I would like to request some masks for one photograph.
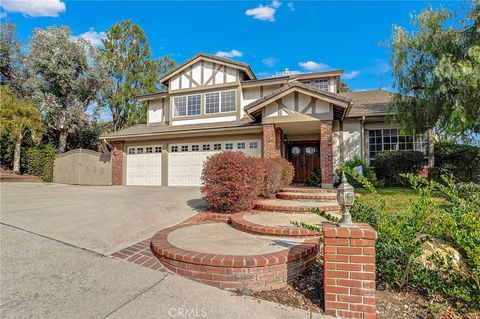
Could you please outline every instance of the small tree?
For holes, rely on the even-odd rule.
[[[1,86],[0,113],[0,133],[15,144],[13,170],[15,174],[20,174],[20,167],[21,147],[23,139],[27,130],[29,130],[33,136],[37,135],[43,131],[43,126],[39,112],[34,107],[30,100],[20,100],[11,90],[8,86]]]

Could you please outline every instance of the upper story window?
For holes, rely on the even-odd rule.
[[[197,115],[201,114],[201,94],[194,94],[196,95],[183,96],[174,98],[174,112],[175,116],[186,116]]]
[[[236,109],[236,90],[228,90],[230,91],[213,92],[177,97],[173,97],[174,111],[174,116],[188,116],[206,114],[214,114],[230,112],[234,112]],[[204,100],[204,108],[202,111],[202,95]]]
[[[329,89],[329,80],[327,79],[323,79],[319,80],[315,80],[305,81],[302,83],[316,87],[322,90],[328,91]]]

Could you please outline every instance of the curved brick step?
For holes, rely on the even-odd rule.
[[[301,227],[297,227],[290,223],[291,220],[299,221],[311,224],[318,225],[327,220],[315,214],[308,213],[302,214],[288,214],[254,211],[232,214],[230,221],[232,226],[239,230],[262,235],[285,236],[299,237],[314,236],[321,236],[318,232]]]
[[[277,238],[277,237],[268,238],[245,233],[237,230],[224,223],[197,223],[195,224],[181,224],[161,230],[153,236],[150,246],[153,253],[159,260],[165,268],[175,273],[203,283],[209,285],[225,289],[237,289],[248,288],[254,290],[263,290],[279,288],[284,286],[315,261],[319,246],[319,237],[313,236],[306,239]]]
[[[317,193],[312,192],[308,193],[292,192],[280,192],[276,194],[276,198],[287,200],[306,200],[315,201],[336,200],[336,194],[332,192],[315,192]]]
[[[257,210],[273,212],[280,212],[299,213],[310,212],[312,208],[318,208],[322,211],[330,212],[334,214],[340,212],[340,207],[336,201],[326,201],[322,202],[308,201],[291,200],[273,199],[266,199],[262,200],[258,200],[255,205],[255,209]]]
[[[281,189],[282,192],[297,193],[337,193],[337,189],[335,188],[328,188],[310,187],[306,186],[298,187],[297,187],[292,186]]]

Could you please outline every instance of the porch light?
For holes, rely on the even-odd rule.
[[[284,134],[284,143],[288,143],[288,139],[286,134]]]
[[[343,211],[341,220],[340,221],[340,226],[346,226],[353,223],[352,218],[350,212],[350,208],[353,204],[355,200],[354,188],[348,183],[344,172],[342,172],[342,176],[341,183],[338,188],[337,193],[337,200]]]

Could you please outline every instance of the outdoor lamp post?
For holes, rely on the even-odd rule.
[[[353,204],[355,199],[354,188],[348,183],[344,172],[342,172],[342,176],[341,183],[338,188],[337,193],[337,200],[339,204],[343,210],[342,217],[340,221],[340,226],[346,226],[352,224],[352,218],[350,212],[350,208]]]

